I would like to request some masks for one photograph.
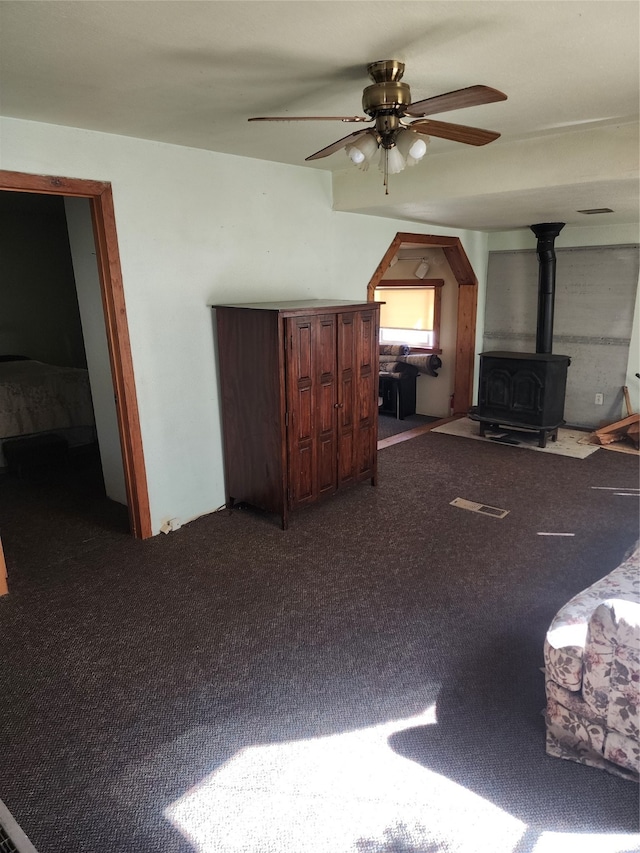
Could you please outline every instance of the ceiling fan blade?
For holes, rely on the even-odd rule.
[[[253,117],[248,119],[248,121],[330,121],[353,122],[369,122],[373,119],[367,116],[355,116],[351,117],[335,116],[312,116],[296,117],[285,116],[281,117]]]
[[[495,89],[482,85],[476,85],[429,98],[410,104],[405,111],[407,115],[418,117],[425,116],[451,110],[459,109],[491,103],[508,99],[507,95]]]
[[[356,140],[359,136],[372,132],[368,129],[363,129],[350,134],[315,153],[305,158],[306,161],[319,159],[330,155]]]
[[[477,146],[485,145],[500,137],[500,133],[462,125],[431,120],[418,120],[407,126],[413,131],[466,144]]]

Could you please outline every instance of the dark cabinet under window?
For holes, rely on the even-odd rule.
[[[379,381],[379,394],[380,402],[379,413],[394,415],[399,420],[416,413],[416,375],[412,374],[402,375],[398,377],[389,375],[380,374]]]

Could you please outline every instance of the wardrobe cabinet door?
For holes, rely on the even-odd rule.
[[[286,377],[288,427],[287,427],[289,504],[291,508],[315,501],[317,494],[316,453],[314,437],[315,429],[315,367],[314,363],[315,339],[315,317],[297,317],[288,319],[286,323],[287,346]]]
[[[337,363],[338,385],[337,402],[338,406],[337,431],[338,448],[337,452],[338,474],[338,487],[346,486],[354,481],[356,473],[355,432],[355,414],[357,401],[356,388],[357,370],[356,325],[356,314],[352,312],[338,314],[338,359]]]
[[[291,507],[312,502],[325,495],[334,494],[337,486],[336,449],[336,314],[294,317],[287,320],[287,402],[288,418],[289,500]]]
[[[317,316],[315,360],[316,370],[315,398],[317,458],[318,496],[334,494],[337,487],[337,476],[336,455],[337,451],[336,428],[336,314]]]
[[[286,319],[286,389],[287,411],[288,504],[290,509],[313,502],[359,480],[376,477],[378,353],[376,311],[365,310],[291,317]]]

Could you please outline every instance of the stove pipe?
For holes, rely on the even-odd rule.
[[[536,353],[552,353],[553,339],[556,256],[554,250],[554,241],[566,223],[541,223],[529,226],[538,239],[537,246],[537,252],[539,263],[537,327],[536,338]]]

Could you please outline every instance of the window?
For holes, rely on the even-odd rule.
[[[401,282],[386,283],[375,290],[375,300],[381,302],[380,325],[380,342],[391,344],[409,344],[412,349],[436,351],[439,347],[439,328],[442,281],[433,279],[428,286],[422,284],[418,286]]]

